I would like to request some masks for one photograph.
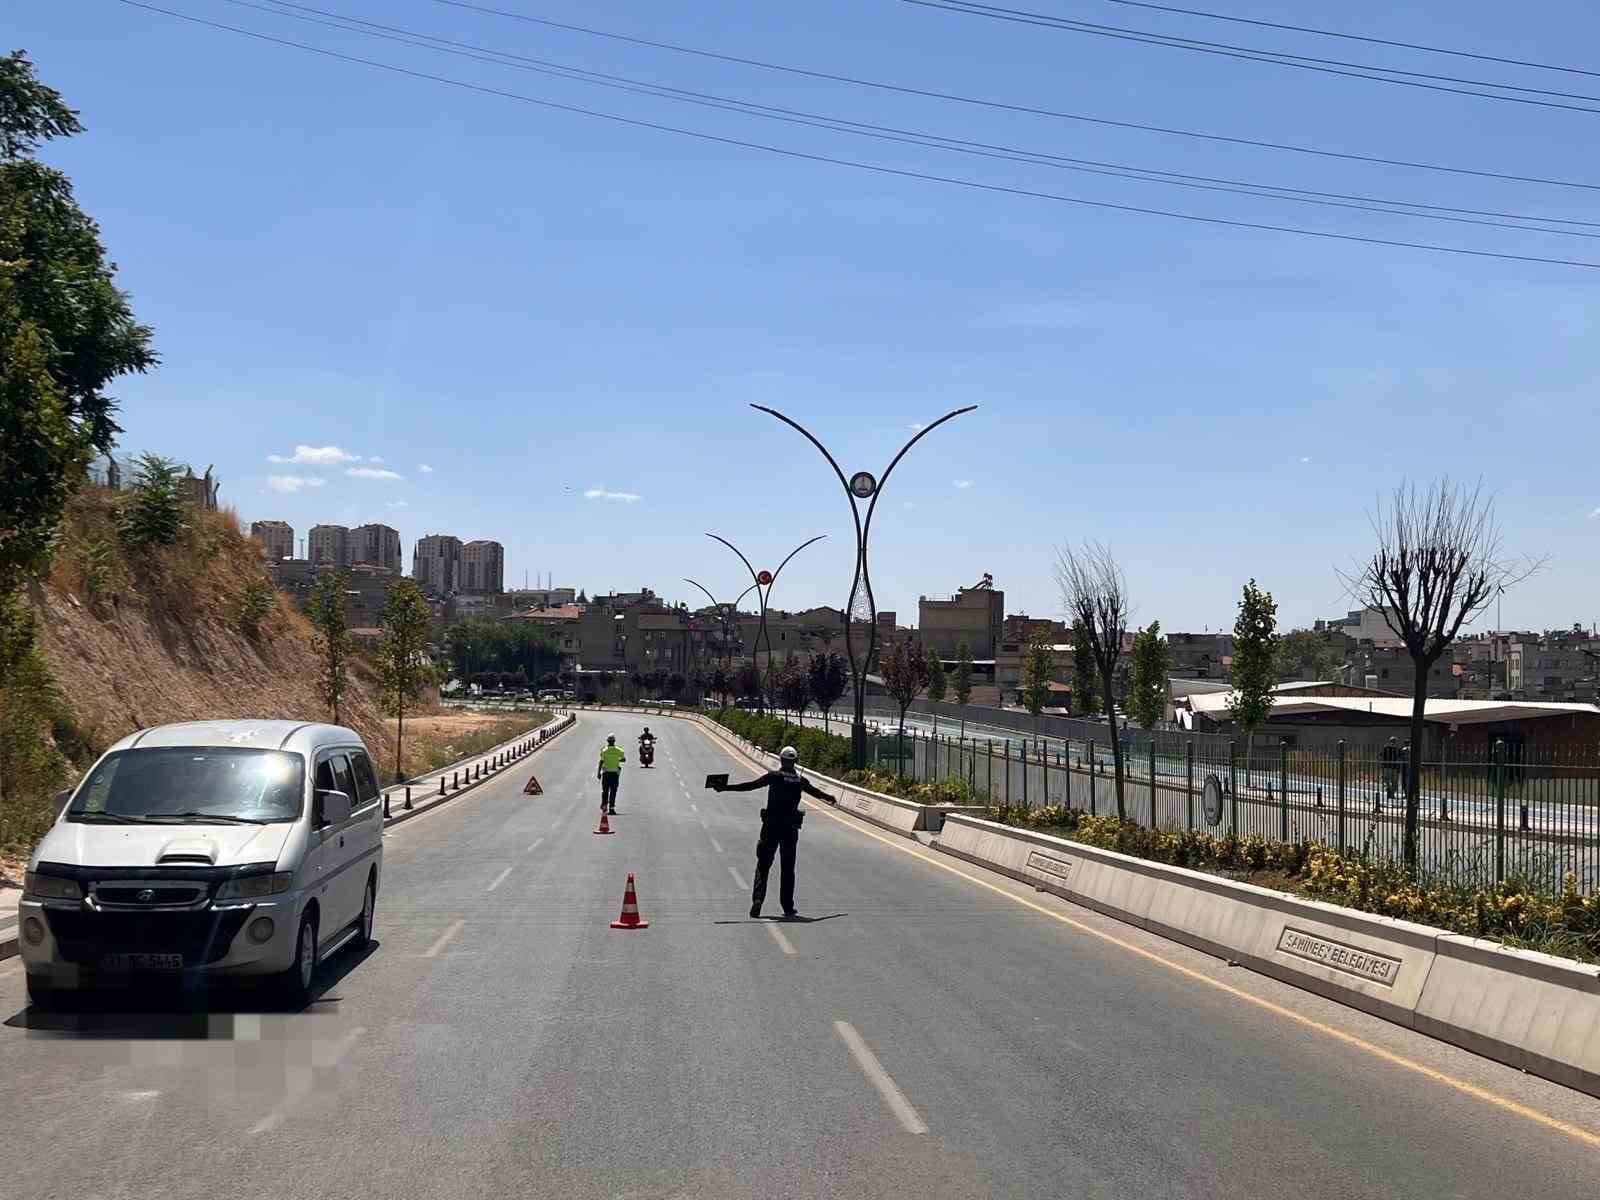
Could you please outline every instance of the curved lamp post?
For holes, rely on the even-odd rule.
[[[892,459],[880,478],[862,470],[847,478],[835,459],[819,439],[793,419],[770,407],[752,403],[751,408],[769,414],[797,431],[815,446],[834,470],[851,506],[857,537],[857,563],[849,601],[843,616],[845,639],[851,667],[854,698],[854,716],[852,728],[852,757],[854,768],[865,767],[866,737],[864,706],[867,673],[877,648],[877,612],[870,579],[868,559],[868,538],[877,501],[894,468],[914,445],[934,429],[957,416],[975,410],[977,405],[964,406],[948,413],[917,431]],[[864,652],[858,652],[851,618],[859,599],[865,599],[869,615]],[[861,501],[867,501],[865,516],[861,510]]]
[[[684,577],[684,581],[700,590],[709,600],[718,613],[718,619],[722,629],[722,659],[725,671],[731,667],[731,657],[729,649],[731,614],[736,613],[738,604],[758,585],[753,584],[748,587],[731,603],[719,602],[707,587],[692,578]]]
[[[784,558],[775,571],[756,570],[745,555],[730,541],[713,533],[707,535],[730,549],[739,557],[752,577],[753,584],[742,596],[752,590],[756,591],[760,608],[758,629],[753,650],[753,658],[758,658],[763,640],[766,645],[767,654],[768,676],[771,669],[771,651],[770,634],[767,627],[768,602],[771,591],[783,569],[799,552],[823,539],[827,535],[818,535],[799,545]],[[762,684],[757,698],[760,711],[765,711],[766,679],[757,672]]]

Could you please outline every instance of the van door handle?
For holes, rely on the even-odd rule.
[[[339,836],[339,846],[343,847],[345,843],[344,835]]]

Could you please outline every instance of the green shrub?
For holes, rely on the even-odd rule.
[[[143,454],[137,459],[133,480],[123,501],[119,516],[119,533],[124,545],[131,551],[138,552],[175,544],[185,529],[185,513],[178,466],[174,461],[153,454]]]
[[[240,629],[252,639],[258,635],[261,623],[276,607],[276,591],[265,579],[255,578],[246,583],[240,597],[238,618]]]

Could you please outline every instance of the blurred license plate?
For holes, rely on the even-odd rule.
[[[104,968],[112,970],[177,970],[182,968],[182,956],[178,954],[126,953],[104,955],[100,962]]]

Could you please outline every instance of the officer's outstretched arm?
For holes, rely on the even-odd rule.
[[[742,783],[725,785],[717,790],[731,792],[743,792],[754,791],[770,785],[770,774]]]
[[[801,786],[805,793],[813,797],[824,800],[831,804],[836,804],[836,798],[818,788],[808,779],[802,777]]]

